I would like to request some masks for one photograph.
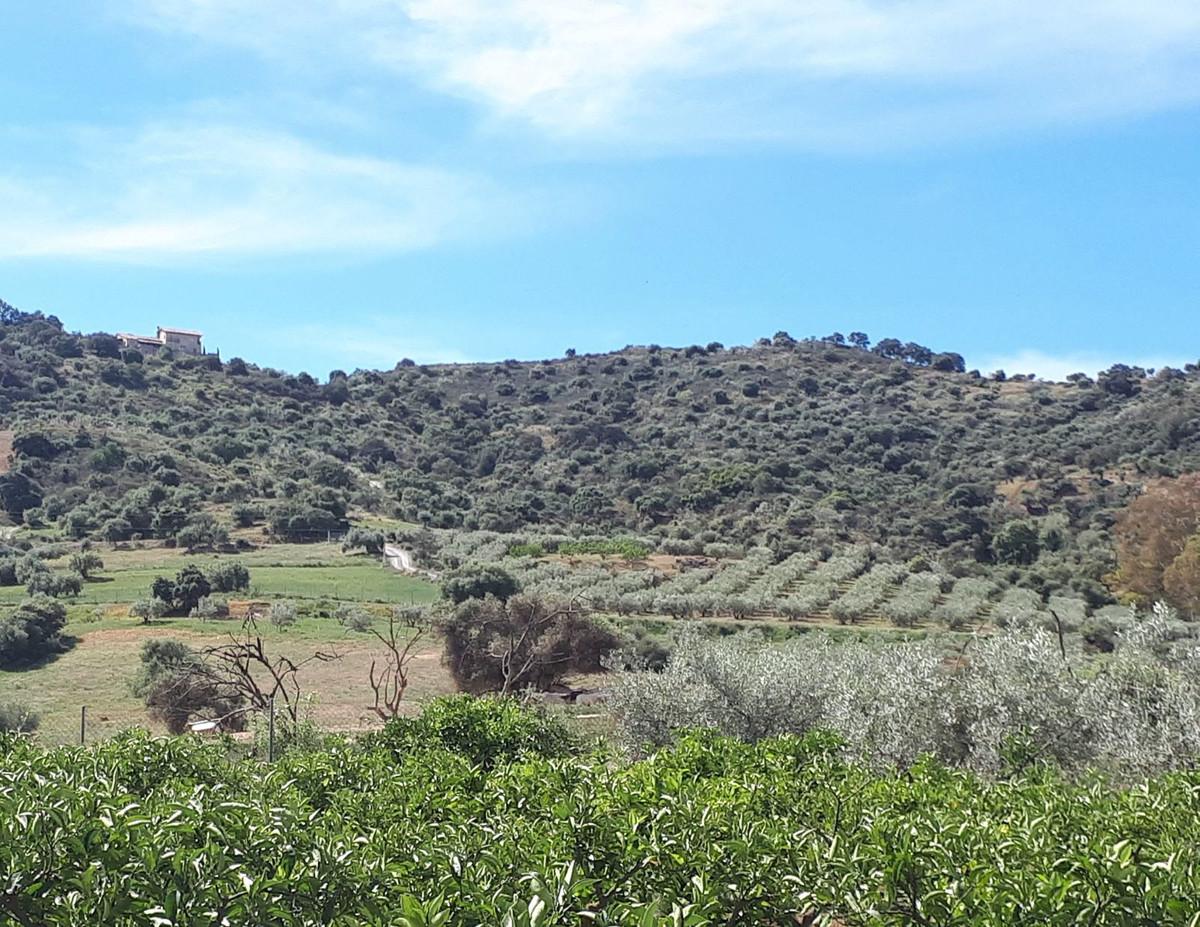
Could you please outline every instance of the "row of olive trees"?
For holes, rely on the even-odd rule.
[[[1083,657],[1069,653],[1060,635],[1028,624],[1013,624],[989,637],[977,637],[951,662],[937,645],[928,641],[886,645],[842,644],[809,637],[776,647],[747,634],[708,641],[693,631],[683,635],[663,672],[627,671],[615,678],[612,705],[620,732],[632,748],[669,742],[679,730],[710,727],[747,740],[824,728],[841,735],[850,753],[877,764],[908,766],[925,754],[990,775],[1004,774],[1045,760],[1072,772],[1095,766],[1126,777],[1191,766],[1200,758],[1200,646],[1194,638],[1176,639],[1179,626],[1168,609],[1160,604],[1150,616],[1129,625],[1118,636],[1114,653],[1102,665],[1088,665]]]

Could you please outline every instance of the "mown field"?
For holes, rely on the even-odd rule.
[[[100,549],[105,567],[94,580],[85,584],[76,604],[129,603],[148,596],[151,584],[157,576],[170,576],[188,563],[204,568],[216,562],[236,559],[251,571],[252,586],[245,595],[273,598],[317,599],[395,604],[424,604],[436,598],[437,588],[424,580],[396,573],[374,558],[343,554],[336,544],[281,544],[255,549],[238,555],[186,554],[179,550],[160,546],[125,550]],[[0,587],[0,604],[16,604],[26,596],[22,587]],[[68,558],[50,564],[66,568]]]

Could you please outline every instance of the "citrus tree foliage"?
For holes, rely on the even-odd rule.
[[[877,766],[911,766],[924,754],[992,776],[1046,761],[1071,772],[1097,766],[1126,777],[1193,765],[1200,756],[1200,648],[1194,639],[1172,641],[1174,622],[1168,609],[1159,605],[1154,613],[1118,635],[1115,652],[1099,667],[1065,653],[1060,637],[1040,627],[1017,622],[990,636],[974,638],[952,661],[931,641],[885,645],[837,644],[818,636],[773,646],[748,634],[707,641],[694,630],[684,633],[663,672],[627,672],[613,685],[613,709],[624,737],[631,746],[668,744],[681,729],[713,728],[745,741],[822,729],[837,732],[850,754]]]
[[[0,740],[0,907],[7,922],[40,927],[275,924],[291,927],[432,927],[447,925],[698,927],[812,924],[854,927],[1009,927],[1013,924],[1190,927],[1200,906],[1200,778],[1194,771],[1167,775],[1126,791],[1064,782],[1040,769],[997,784],[926,761],[898,774],[844,761],[829,736],[785,737],[749,744],[698,733],[639,762],[565,755],[562,740],[517,717],[508,704],[483,702],[469,709],[436,707],[433,721],[395,722],[378,739],[287,755],[275,766],[231,759],[224,746],[134,733],[98,746],[44,750],[18,737]]]

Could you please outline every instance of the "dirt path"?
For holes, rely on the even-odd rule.
[[[10,457],[12,453],[12,446],[15,433],[11,430],[0,430],[0,475],[7,473],[10,467]]]
[[[384,550],[384,557],[389,566],[401,572],[408,573],[414,573],[418,572],[413,562],[413,558],[409,552],[399,547],[392,545],[385,545]]]

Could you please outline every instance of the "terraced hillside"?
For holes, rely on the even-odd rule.
[[[652,553],[641,556],[527,554],[528,542],[508,536],[479,532],[450,536],[441,556],[448,565],[498,564],[514,576],[527,593],[580,599],[599,611],[621,616],[664,616],[674,618],[725,618],[801,622],[805,624],[967,630],[1024,621],[1076,631],[1125,620],[1129,610],[1121,605],[1092,603],[1075,594],[1039,593],[1029,588],[1013,586],[979,575],[955,575],[943,567],[922,562],[900,563],[890,558],[885,548],[863,544],[846,547],[827,557],[801,552],[778,561],[768,548],[752,548],[742,556],[714,557]]]

